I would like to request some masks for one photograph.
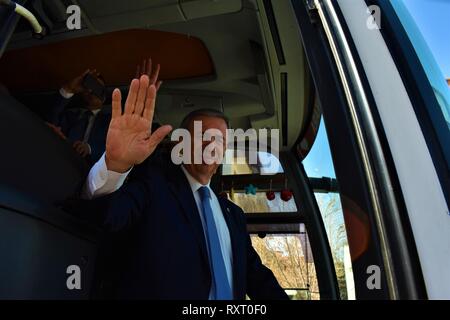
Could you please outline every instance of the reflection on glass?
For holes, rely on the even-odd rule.
[[[448,16],[450,13],[450,4],[445,1],[439,2],[426,2],[422,0],[403,0],[399,1],[393,1],[392,4],[413,45],[423,67],[432,86],[441,109],[442,114],[450,130],[450,91],[448,87],[448,81],[444,75],[445,74],[450,77],[450,65],[448,57],[448,41],[445,41],[442,37],[446,38],[448,34]]]
[[[323,193],[315,192],[314,194],[323,220],[334,263],[341,299],[355,299],[354,282],[346,228],[343,213],[340,195],[339,193]],[[308,177],[326,177],[335,178],[335,174],[327,136],[323,120],[321,120],[317,137],[313,146],[306,158],[302,161]]]
[[[268,235],[263,238],[253,235],[251,236],[252,244],[255,249],[261,258],[262,262],[272,271],[280,284],[284,288],[292,300],[319,300],[320,296],[313,258],[309,244],[309,240],[306,232],[302,231],[298,234],[278,235]]]
[[[252,174],[271,175],[279,173],[283,173],[283,169],[279,160],[276,156],[270,153],[258,151],[256,155],[256,163],[250,163],[249,158],[249,151],[247,151],[243,154],[238,154],[236,150],[232,149],[229,149],[225,151],[224,159],[222,167],[222,175],[233,175]]]

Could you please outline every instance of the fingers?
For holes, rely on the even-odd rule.
[[[80,141],[76,141],[73,143],[73,147],[78,154],[81,154],[82,152],[82,142]]]
[[[114,119],[120,117],[122,113],[121,106],[121,102],[122,98],[121,95],[121,91],[117,88],[115,89],[114,90],[112,96],[112,119]]]
[[[147,68],[145,68],[146,64],[145,66],[146,61],[144,59],[144,68],[142,68],[146,71],[144,71],[146,75],[150,77],[152,68],[152,61],[150,57],[149,57],[147,61],[148,62],[147,64]]]
[[[150,84],[155,85],[158,79],[160,70],[160,64],[157,64],[157,65],[154,72],[153,73],[150,79]]]
[[[136,79],[133,79],[130,85],[130,87],[129,91],[125,105],[125,114],[132,114],[134,111],[137,95],[138,95],[140,80]]]
[[[87,74],[91,72],[91,71],[92,70],[88,69],[86,70],[85,70],[81,76],[81,78],[84,78]]]
[[[169,134],[172,129],[173,128],[169,125],[164,125],[157,129],[150,137],[147,145],[149,153],[153,152],[157,145]]]
[[[162,84],[162,81],[158,81],[155,87],[156,87],[156,90],[157,92]]]
[[[73,147],[78,154],[83,157],[87,156],[89,153],[89,148],[86,143],[85,143],[81,141],[76,141],[73,143]]]
[[[141,74],[139,75],[143,76],[141,75],[146,74],[147,70],[147,61],[145,58],[142,63],[142,67]]]
[[[148,88],[147,93],[145,104],[144,106],[143,117],[149,121],[152,122],[153,118],[155,105],[156,97],[156,89],[154,85],[150,85]]]
[[[148,93],[149,83],[149,79],[147,75],[142,75],[140,78],[139,90],[137,96],[136,104],[135,105],[134,114],[141,116],[144,109],[144,104]]]
[[[46,125],[51,128],[54,129],[56,126],[48,122],[45,122]]]
[[[144,59],[142,63],[137,66],[136,71],[135,78],[138,79],[143,75],[147,75],[150,79],[150,84],[156,84],[157,82],[158,77],[159,77],[160,66],[158,63],[157,65],[154,72],[152,72],[153,64],[152,65],[152,60],[153,59],[149,58],[148,59]]]
[[[66,137],[62,131],[62,128],[60,127],[56,127],[56,132],[61,138],[66,139]]]
[[[156,96],[156,92],[160,87],[163,81],[158,81],[160,66],[158,63],[155,70],[150,76],[152,69],[152,61],[150,57],[148,60],[144,60],[142,64],[137,66],[136,73],[136,78],[132,80],[126,102],[125,103],[125,110],[124,114],[130,115],[134,113],[140,115],[142,115],[150,121],[153,119],[154,107]],[[119,116],[120,114],[114,111],[115,109],[113,105],[113,119],[114,115]],[[113,92],[113,103],[114,105],[114,96],[118,94]],[[118,102],[120,107],[120,98]],[[140,75],[141,73],[145,74]]]

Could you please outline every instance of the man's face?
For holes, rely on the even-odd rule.
[[[205,159],[203,156],[210,154],[214,157],[223,158],[226,146],[226,136],[227,124],[223,119],[210,116],[199,116],[194,118],[189,127],[189,131],[191,135],[191,168],[197,173],[210,178],[214,175],[220,165],[217,161],[211,164],[205,163]],[[211,141],[203,141],[203,134],[209,129],[213,129],[217,130],[221,133],[220,138],[214,135],[211,139]],[[201,135],[195,136],[194,125],[194,121],[200,121],[202,130]],[[196,152],[201,153],[202,157],[202,160],[200,164],[195,163],[194,155]],[[208,150],[204,151],[208,146]]]

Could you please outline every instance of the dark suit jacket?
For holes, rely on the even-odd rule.
[[[170,163],[163,166],[144,162],[141,166],[135,168],[124,186],[114,193],[94,200],[78,202],[78,210],[90,219],[95,218],[108,230],[127,234],[127,240],[118,240],[119,245],[111,250],[118,256],[121,251],[120,258],[109,260],[121,265],[115,294],[115,298],[174,299],[208,299],[211,282],[211,275],[206,248],[205,239],[199,214],[191,189],[181,168]],[[287,295],[277,282],[272,272],[262,264],[259,257],[253,248],[246,227],[246,220],[242,210],[229,200],[218,197],[230,234],[232,249],[234,295],[235,299],[244,299],[247,293],[251,299],[287,299]]]
[[[85,108],[68,108],[71,99],[66,99],[58,93],[55,99],[55,106],[50,117],[50,122],[61,127],[62,131],[71,143],[72,143],[78,140],[82,142],[88,123],[86,113],[88,110]],[[87,158],[88,163],[92,164],[99,160],[105,150],[106,138],[112,113],[111,106],[103,106],[102,108],[96,116],[88,141],[87,141],[91,148],[92,153]]]

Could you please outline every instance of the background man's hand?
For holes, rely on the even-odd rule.
[[[87,143],[80,141],[75,141],[73,145],[73,147],[78,154],[83,157],[85,157],[91,153],[91,149],[88,143]]]
[[[98,77],[100,76],[100,72],[99,74],[96,69],[92,70],[88,69],[85,71],[80,75],[76,77],[69,82],[64,85],[63,84],[63,89],[67,92],[69,93],[78,94],[86,90],[82,85],[84,77],[89,73]]]
[[[150,85],[154,85],[156,89],[156,91],[158,91],[162,83],[162,81],[158,80],[160,68],[160,64],[157,64],[155,70],[152,71],[152,62],[151,58],[146,59],[148,60],[143,60],[142,64],[138,65],[137,68],[135,78],[138,79],[143,75],[147,75],[149,77],[150,81]]]
[[[172,129],[169,125],[162,126],[152,133],[151,128],[154,112],[156,97],[156,86],[150,83],[149,75],[145,74],[138,79],[133,79],[131,83],[123,114],[121,104],[121,93],[119,89],[115,89],[112,96],[112,117],[107,134],[106,149],[106,163],[108,170],[123,173],[127,171],[133,166],[143,162],[155,150],[157,146]]]
[[[48,122],[45,122],[47,126],[48,126],[59,136],[63,139],[66,139],[66,137],[62,131],[61,127],[58,127]]]

